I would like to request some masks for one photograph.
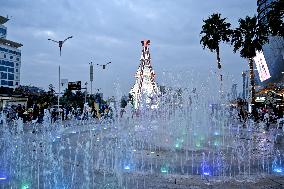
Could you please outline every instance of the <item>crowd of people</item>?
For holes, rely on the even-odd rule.
[[[27,108],[21,104],[15,105],[7,106],[1,109],[0,108],[1,115],[0,115],[2,124],[3,122],[4,116],[8,123],[9,122],[16,120],[20,118],[23,120],[23,123],[42,123],[46,115],[52,124],[58,120],[69,120],[73,119],[80,120],[86,120],[90,118],[100,119],[113,118],[113,109],[106,104],[95,104],[90,108],[86,103],[83,108],[66,106],[67,107],[57,107],[59,106],[46,107],[35,104],[31,107]]]
[[[266,125],[267,130],[268,130],[270,125],[273,124],[277,124],[278,127],[280,124],[281,128],[283,124],[283,110],[280,109],[279,106],[273,108],[271,107],[256,107],[252,108],[251,112],[245,107],[247,106],[240,106],[236,108],[234,108],[233,113],[237,118],[240,122],[246,123],[248,119],[251,119],[258,123],[260,122],[264,122]]]

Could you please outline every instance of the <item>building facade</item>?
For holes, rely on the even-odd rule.
[[[23,45],[22,44],[6,39],[7,35],[7,29],[4,25],[9,19],[5,17],[1,16],[0,17],[0,87],[15,88],[20,85],[20,79],[21,57],[21,52],[19,48]]]
[[[276,83],[280,85],[284,84],[283,83],[283,79],[284,75],[283,76],[284,68],[284,39],[283,37],[275,36],[270,36],[269,39],[269,43],[263,46],[263,52],[269,72],[271,77],[268,79],[262,82],[260,82],[260,85],[265,86],[270,83]],[[257,3],[258,18],[260,22],[267,24],[267,14],[268,12],[271,8],[271,3],[275,1],[276,0],[258,0]],[[256,74],[257,78],[255,79],[259,80],[259,75]]]

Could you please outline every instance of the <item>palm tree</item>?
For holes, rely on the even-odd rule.
[[[259,23],[256,16],[252,17],[247,16],[245,19],[239,19],[239,25],[234,31],[232,36],[232,40],[231,42],[234,48],[234,53],[236,53],[236,51],[240,51],[240,56],[249,60],[250,77],[251,89],[251,98],[253,104],[255,101],[255,85],[254,76],[253,59],[256,55],[256,51],[261,51],[264,44],[268,42],[268,30],[266,26],[260,22]]]
[[[269,10],[266,17],[267,20],[266,20],[269,27],[270,31],[273,36],[280,36],[284,37],[284,20],[283,22],[284,16],[284,2],[279,0],[275,0],[277,1],[272,2],[269,8]]]
[[[218,69],[221,69],[220,56],[220,43],[223,42],[229,42],[232,31],[230,28],[231,24],[227,22],[226,23],[226,18],[221,18],[221,14],[217,13],[213,13],[208,19],[204,20],[203,19],[204,24],[202,27],[200,44],[202,44],[203,48],[203,49],[207,48],[212,52],[216,52],[217,56],[217,65]]]

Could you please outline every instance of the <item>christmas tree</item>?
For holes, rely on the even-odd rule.
[[[150,41],[151,40],[143,40],[145,41],[141,41],[142,45],[142,50],[139,67],[138,68],[135,75],[136,81],[130,92],[130,96],[131,96],[134,108],[137,109],[141,107],[146,107],[157,108],[158,106],[158,99],[160,92],[157,85],[155,81],[155,73],[152,67],[151,62],[151,58],[149,49]]]

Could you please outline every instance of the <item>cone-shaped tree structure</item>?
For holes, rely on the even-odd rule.
[[[157,85],[155,81],[155,73],[152,67],[151,62],[150,49],[149,51],[150,40],[143,40],[145,41],[141,41],[142,45],[142,50],[139,67],[138,68],[135,75],[136,81],[130,92],[130,96],[131,96],[133,103],[135,109],[139,108],[139,107],[148,105],[151,107],[157,107],[158,105],[158,97],[160,93]]]

